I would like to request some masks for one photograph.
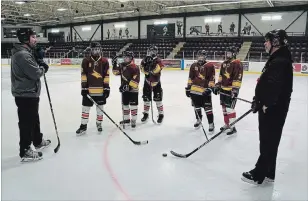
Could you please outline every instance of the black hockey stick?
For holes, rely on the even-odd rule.
[[[193,150],[193,151],[187,154],[180,154],[175,152],[171,150],[170,153],[175,156],[178,157],[183,158],[187,158],[194,153],[200,149],[214,139],[224,132],[227,128],[224,128],[223,130],[216,134],[211,138],[207,141],[205,142],[197,148]],[[235,124],[250,113],[252,112],[252,109],[249,110],[229,125],[232,126]]]
[[[54,153],[57,153],[60,147],[60,141],[58,133],[58,131],[55,119],[53,110],[50,96],[48,87],[46,77],[44,72],[44,79],[46,88],[49,101],[51,111],[53,119],[54,124],[57,137],[58,143],[57,147],[54,149]]]
[[[252,102],[241,98],[235,97],[234,96],[235,99],[248,103],[252,104]],[[220,92],[218,93],[226,96],[233,97],[231,95]]]
[[[202,120],[201,120],[196,108],[194,104],[193,103],[194,110],[197,117],[201,124],[202,128],[207,140],[209,140],[207,136],[206,132],[203,125]],[[202,112],[201,108],[200,109]]]
[[[109,118],[109,119],[115,126],[116,124],[116,127],[120,129],[123,134],[128,137],[131,142],[132,142],[136,145],[141,145],[148,144],[148,140],[144,141],[135,141],[130,137],[127,135],[125,131],[123,131],[121,127],[115,123],[111,117],[102,109],[98,106],[98,105],[91,97],[91,95],[90,97],[88,93],[87,96],[102,112]]]

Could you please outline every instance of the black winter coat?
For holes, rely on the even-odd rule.
[[[290,51],[287,47],[281,47],[271,55],[269,59],[266,63],[255,89],[255,99],[261,106],[265,105],[266,107],[270,107],[276,105],[283,105],[290,100],[293,89],[293,62]]]

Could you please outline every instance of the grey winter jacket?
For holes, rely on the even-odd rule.
[[[44,74],[44,69],[39,67],[39,66],[35,59],[34,55],[32,51],[28,46],[20,44],[16,44],[12,50],[11,65],[11,92],[14,97],[39,97],[41,92],[41,84],[40,77]]]

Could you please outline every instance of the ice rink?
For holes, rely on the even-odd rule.
[[[187,83],[188,71],[164,70],[162,76],[163,98],[165,117],[163,125],[155,125],[149,120],[146,125],[140,123],[143,109],[142,88],[144,77],[141,77],[139,99],[138,124],[136,130],[128,129],[124,130],[135,140],[150,140],[148,145],[139,146],[133,145],[108,118],[104,115],[103,132],[99,135],[95,128],[96,108],[91,109],[90,119],[87,136],[76,137],[75,132],[79,127],[81,118],[80,72],[79,67],[51,67],[46,75],[61,142],[61,148],[57,154],[53,153],[57,140],[44,82],[42,77],[42,89],[40,105],[41,130],[45,137],[52,140],[52,146],[44,151],[44,159],[35,163],[21,164],[18,156],[19,142],[19,135],[17,111],[14,100],[11,94],[10,67],[2,67],[2,168],[2,200],[166,200],[307,200],[307,168],[307,113],[308,77],[294,77],[294,90],[290,107],[279,149],[275,184],[265,184],[261,186],[251,185],[240,180],[242,172],[251,170],[254,166],[259,153],[257,114],[250,114],[237,124],[238,133],[234,136],[221,135],[187,159],[175,158],[170,154],[170,150],[185,154],[202,144],[206,139],[201,129],[196,130],[192,127],[195,122],[194,111],[184,89]],[[110,76],[111,92],[104,110],[118,123],[122,118],[121,103],[119,89],[120,77]],[[251,101],[258,75],[254,74],[244,74],[242,86],[239,97]],[[218,96],[213,95],[214,117],[217,133],[223,124],[223,117]],[[249,110],[251,105],[238,100],[236,108],[237,117]],[[203,123],[207,132],[209,126],[204,115]],[[167,157],[161,157],[164,152],[168,153]],[[154,113],[156,120],[157,110],[155,106]]]

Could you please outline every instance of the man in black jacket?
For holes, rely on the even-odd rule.
[[[270,57],[266,63],[255,89],[255,95],[253,99],[252,108],[254,113],[258,112],[259,116],[259,129],[260,151],[260,155],[254,169],[248,172],[244,172],[242,179],[244,181],[255,184],[262,184],[264,180],[271,182],[273,182],[275,178],[277,152],[281,137],[283,128],[288,111],[293,89],[293,70],[291,54],[287,46],[288,44],[286,30],[274,30],[269,32],[265,36],[265,43],[264,43],[266,51],[270,54]]]
[[[19,155],[23,161],[33,161],[42,159],[42,152],[37,151],[50,145],[51,141],[43,139],[43,135],[40,130],[40,123],[38,109],[39,111],[39,98],[41,91],[41,83],[40,78],[47,72],[49,67],[43,60],[39,53],[36,52],[36,33],[31,29],[23,29],[25,28],[17,30],[17,36],[21,44],[16,44],[12,50],[11,67],[11,90],[15,100],[18,110],[20,137],[20,150]],[[32,142],[36,150],[32,150],[30,146]]]

